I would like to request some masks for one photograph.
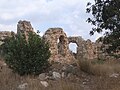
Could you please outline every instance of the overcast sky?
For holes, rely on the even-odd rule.
[[[63,28],[65,32],[66,32],[68,36],[82,36],[85,40],[89,38],[90,39],[93,41],[94,41],[101,35],[99,34],[95,34],[94,36],[90,36],[89,33],[89,32],[91,29],[92,28],[91,25],[86,22],[86,20],[89,16],[89,14],[86,14],[86,6],[87,2],[91,1],[92,2],[94,0],[0,0],[0,31],[15,31],[16,33],[16,26],[18,21],[21,20],[26,20],[30,21],[32,25],[35,30],[40,30],[41,34],[43,34],[48,28],[59,27]]]

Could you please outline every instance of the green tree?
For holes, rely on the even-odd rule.
[[[2,49],[5,56],[5,60],[9,67],[14,71],[21,75],[30,74],[34,74],[34,75],[38,74],[42,72],[44,72],[44,71],[49,65],[49,64],[48,60],[50,56],[49,45],[49,44],[44,41],[40,36],[30,32],[28,36],[29,37],[28,40],[26,40],[24,34],[22,37],[21,35],[17,35],[13,34],[12,37],[6,39],[4,44],[2,45]]]
[[[92,17],[87,19],[87,22],[92,24],[94,26],[90,32],[91,36],[92,35],[96,32],[98,32],[99,33],[104,31],[105,32],[104,35],[103,43],[106,44],[110,45],[109,46],[108,49],[105,50],[110,54],[113,52],[117,52],[120,51],[120,0],[95,0],[93,1],[96,3],[92,4],[89,2],[88,2],[86,11],[88,12],[86,13],[91,13],[92,15]],[[120,55],[118,55],[119,56],[120,58]]]

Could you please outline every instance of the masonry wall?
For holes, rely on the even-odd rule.
[[[81,36],[67,37],[67,36],[63,29],[61,28],[49,28],[45,33],[43,36],[43,39],[45,39],[47,43],[48,41],[50,45],[50,48],[51,56],[49,60],[50,60],[50,62],[52,61],[64,63],[68,63],[73,62],[77,59],[81,60],[86,59],[92,60],[100,58],[102,59],[106,58],[106,54],[101,51],[101,49],[100,49],[102,44],[99,42],[92,42],[92,41],[88,39],[89,40],[84,40]],[[29,21],[19,21],[17,25],[17,34],[24,34],[26,36],[26,40],[28,37],[28,32],[32,32],[35,33],[31,24]],[[5,32],[0,32],[0,44],[2,44],[4,39],[11,36],[11,32],[9,32],[3,31]],[[77,52],[78,53],[74,54],[69,50],[69,44],[71,43],[76,43],[77,47]]]

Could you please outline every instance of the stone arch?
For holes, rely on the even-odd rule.
[[[81,36],[78,36],[74,37],[68,37],[69,44],[70,43],[76,43],[77,46],[80,47],[84,41],[84,40]]]
[[[74,37],[68,37],[69,45],[71,43],[75,43],[77,46],[77,48],[85,46],[84,45],[84,39],[82,37],[78,36]],[[77,52],[78,54],[78,49]]]
[[[69,49],[71,54],[76,58],[78,57],[76,57],[77,53],[77,49],[78,47],[76,43],[74,43],[70,42],[69,45]]]
[[[58,61],[62,62],[61,61],[67,62],[68,60],[68,62],[73,60],[73,56],[71,56],[69,49],[69,45],[68,47],[69,44],[68,39],[66,34],[63,30],[62,28],[51,28],[47,30],[43,36],[44,39],[49,42],[50,46],[51,55],[50,60]],[[58,42],[59,39],[59,44]]]
[[[74,53],[77,53],[77,47],[78,47],[76,43],[71,43],[73,42],[69,43],[69,50]]]
[[[73,56],[77,59],[84,57],[83,56],[83,54],[84,50],[83,50],[85,46],[85,41],[81,36],[77,36],[75,37],[68,37],[69,45],[71,43],[75,43],[77,46],[76,50],[77,50],[75,55]],[[74,53],[73,52],[73,54],[74,54]]]
[[[69,43],[70,44],[71,43],[75,43],[78,47],[79,45],[77,41],[73,39],[74,40],[68,39],[70,40]]]

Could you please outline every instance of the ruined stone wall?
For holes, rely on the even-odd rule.
[[[1,31],[0,34],[0,45],[2,45],[4,43],[3,40],[8,37],[11,37],[11,33],[13,32],[5,31]]]
[[[73,37],[68,37],[69,45],[71,43],[75,43],[77,46],[76,56],[75,56],[77,60],[78,58],[81,59],[84,57],[86,51],[85,46],[85,40],[80,36],[75,36]]]
[[[79,36],[77,37],[68,37],[69,44],[70,43],[76,43],[77,47],[76,59],[82,60],[86,59],[93,60],[97,59],[106,60],[113,58],[113,57],[110,56],[106,53],[102,51],[101,46],[103,45],[102,42],[101,42],[97,40],[96,42],[92,42],[92,41],[88,39],[89,40],[85,40]],[[103,49],[105,49],[104,47]]]
[[[20,35],[25,34],[26,38],[28,36],[28,32],[33,32],[34,33],[33,27],[32,26],[29,21],[24,21],[26,20],[22,21],[20,20],[17,25],[17,32],[18,36],[20,34],[22,34]],[[11,37],[12,32],[6,31],[0,31],[0,41],[2,41],[7,37]]]
[[[62,28],[51,28],[49,29],[45,32],[45,33],[43,37],[46,41],[48,41],[50,45],[50,49],[51,53],[50,61],[54,61],[65,62],[70,62],[74,60],[75,59],[74,56],[72,56],[70,52],[69,48],[68,44],[69,45],[68,39],[66,34],[63,30]]]
[[[94,59],[98,58],[97,47],[96,43],[95,43],[88,39],[86,42],[86,48],[87,54],[86,55],[87,59],[93,60]]]
[[[76,43],[77,45],[77,51],[76,55],[77,59],[82,59],[80,60],[85,59],[94,59],[98,57],[97,48],[97,47],[96,43],[90,42],[92,41],[88,39],[86,42],[82,37],[78,36],[79,37],[68,37],[69,43]]]
[[[26,20],[22,21],[20,20],[17,25],[17,34],[19,35],[23,35],[24,34],[27,41],[28,39],[28,34],[29,32],[33,32],[34,33],[33,27],[32,26],[30,22],[28,21],[24,21]]]
[[[83,38],[79,36],[73,37],[67,37],[66,33],[64,32],[62,28],[51,28],[47,30],[43,36],[43,39],[45,39],[47,43],[48,41],[50,45],[50,48],[51,56],[49,60],[52,61],[62,62],[67,63],[75,61],[77,59],[81,60],[86,59],[92,60],[95,59],[104,59],[106,58],[106,54],[102,52],[100,48],[101,48],[102,43],[97,41],[95,42],[93,42],[88,39],[89,40],[84,40]],[[26,38],[27,40],[28,38],[28,32],[31,32],[36,33],[33,30],[32,26],[29,21],[19,21],[17,25],[17,34],[21,35],[24,34]],[[69,48],[69,44],[72,43],[76,43],[77,47],[77,53],[75,55],[77,56],[74,56],[73,52],[72,54]],[[5,39],[7,37],[11,36],[11,32],[6,32],[6,31],[4,32],[0,32],[0,40],[1,40]],[[0,41],[0,42],[1,44],[2,42]]]
[[[0,34],[0,41],[4,40],[6,37],[10,37],[11,36],[11,32],[7,31],[1,31]]]

